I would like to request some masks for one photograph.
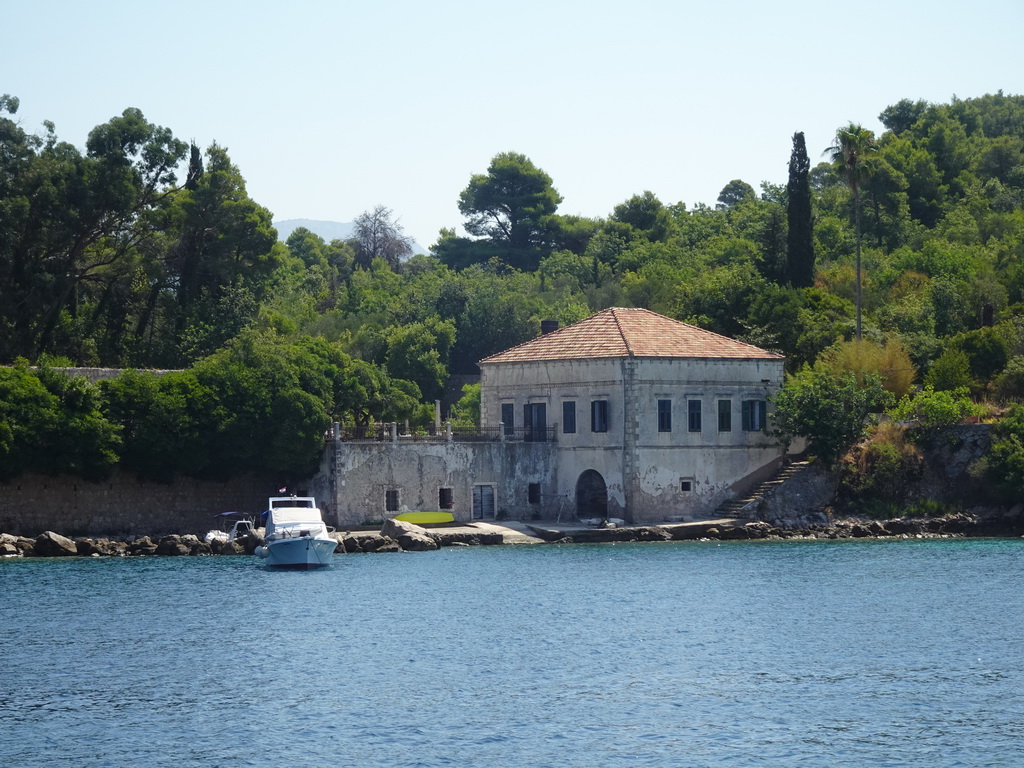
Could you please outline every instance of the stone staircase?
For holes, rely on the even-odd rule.
[[[747,506],[759,500],[769,491],[785,482],[801,471],[811,463],[808,461],[796,461],[785,465],[774,477],[761,483],[752,489],[750,493],[744,497],[727,501],[717,509],[716,516],[720,518],[740,518],[748,516],[743,512]]]

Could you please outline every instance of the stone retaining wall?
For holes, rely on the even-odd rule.
[[[214,514],[226,511],[241,511],[258,515],[266,506],[268,497],[276,494],[277,484],[271,480],[248,476],[221,483],[181,478],[170,484],[139,482],[131,473],[116,471],[111,478],[98,484],[71,477],[24,476],[9,483],[0,483],[0,531],[25,536],[36,536],[47,530],[60,532],[69,536],[102,535],[158,535],[168,533],[203,533],[215,527]]]

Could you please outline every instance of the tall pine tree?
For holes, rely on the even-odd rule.
[[[810,162],[807,154],[803,132],[796,132],[793,136],[793,147],[789,164],[789,178],[787,188],[788,235],[787,240],[787,275],[789,283],[795,287],[806,287],[813,284],[815,259],[813,243],[811,197],[809,181]]]

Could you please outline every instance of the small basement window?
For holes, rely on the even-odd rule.
[[[681,478],[680,483],[680,491],[686,493],[690,493],[693,489],[693,478]]]
[[[541,500],[541,488],[540,483],[530,483],[528,486],[528,503],[533,504],[539,504]]]

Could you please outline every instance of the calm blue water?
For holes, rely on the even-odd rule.
[[[434,553],[337,556],[333,569],[314,573],[268,572],[252,557],[0,561],[0,765],[7,766],[588,766],[1022,766],[1024,757],[1024,540],[938,541],[697,543],[444,549]]]

